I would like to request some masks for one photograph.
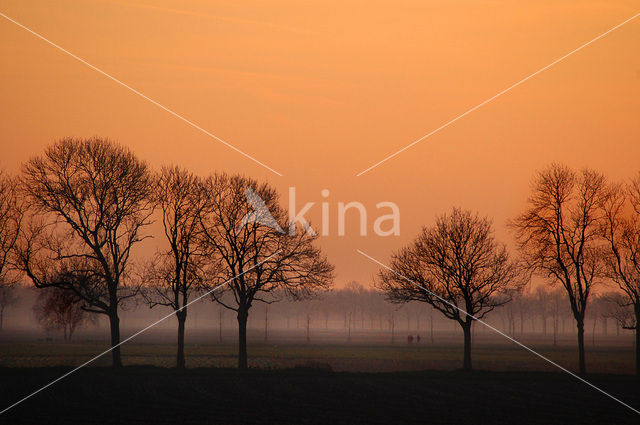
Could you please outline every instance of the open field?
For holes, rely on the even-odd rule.
[[[310,363],[329,364],[334,371],[369,372],[382,372],[424,370],[454,370],[460,368],[462,363],[462,348],[457,344],[450,343],[432,346],[382,345],[360,345],[338,344],[333,345],[295,344],[252,344],[249,349],[249,367],[268,368],[288,368]],[[108,348],[108,344],[99,342],[81,343],[51,343],[35,342],[27,343],[0,344],[0,366],[11,367],[42,367],[79,365]],[[473,362],[476,369],[498,371],[554,371],[554,367],[524,350],[513,345],[481,344],[477,343],[473,351]],[[598,347],[590,350],[588,360],[589,370],[598,373],[633,374],[633,349],[626,347]],[[176,349],[170,344],[126,344],[122,349],[124,364],[166,367],[174,367]],[[187,345],[187,367],[236,367],[236,346],[232,344],[214,345]],[[575,369],[575,348],[568,346],[541,346],[535,347],[538,352],[570,369]],[[111,357],[106,354],[103,358],[96,360],[95,365],[108,366]]]
[[[107,368],[89,368],[81,370],[0,417],[0,422],[10,424],[235,424],[363,424],[421,423],[442,424],[494,423],[501,424],[615,424],[638,423],[637,415],[565,374],[536,372],[475,372],[471,373],[434,371],[365,374],[331,372],[314,369],[262,370],[239,371],[232,369],[198,368],[180,372],[173,369],[146,367],[126,367],[118,372]],[[0,388],[1,400],[12,401],[59,376],[68,369],[57,368],[0,369],[3,384]],[[634,378],[614,375],[591,375],[592,382],[635,406],[640,405],[640,396]]]
[[[322,363],[339,372],[385,372],[427,370],[455,370],[462,366],[462,339],[459,335],[438,334],[433,345],[425,337],[421,343],[408,344],[401,336],[394,345],[384,335],[359,333],[354,334],[352,343],[345,342],[337,332],[317,333],[313,342],[307,343],[295,333],[273,332],[268,344],[255,335],[249,341],[249,366],[270,369],[289,368],[310,363]],[[101,334],[86,334],[72,342],[53,341],[49,342],[20,334],[6,335],[0,342],[0,367],[42,367],[79,365],[109,347]],[[502,371],[556,371],[555,367],[498,335],[476,335],[473,345],[472,356],[474,368],[481,370]],[[121,346],[124,365],[173,367],[175,362],[175,336],[173,331],[155,330]],[[595,345],[587,344],[587,360],[590,373],[634,374],[634,349],[630,340],[612,337],[600,337]],[[191,332],[186,345],[187,367],[236,367],[237,346],[233,341],[233,332],[229,330],[223,343],[216,343],[210,332]],[[567,335],[555,346],[546,338],[522,336],[517,339],[541,354],[571,370],[577,369],[577,354],[573,337]],[[106,355],[92,363],[97,366],[108,366],[111,357]]]
[[[337,342],[328,336],[313,343],[285,340],[283,335],[275,334],[271,343],[253,341],[249,343],[250,371],[243,372],[236,369],[236,345],[230,342],[212,343],[203,335],[192,335],[187,346],[187,372],[173,370],[175,351],[172,333],[154,332],[122,346],[124,370],[115,371],[107,367],[111,357],[105,356],[0,417],[0,423],[17,424],[63,423],[68,424],[136,423],[235,424],[261,423],[296,424],[483,423],[579,423],[610,424],[639,423],[634,413],[519,347],[498,338],[480,335],[473,346],[474,373],[459,371],[462,361],[461,342],[458,337],[439,335],[437,343],[408,344],[405,340],[392,345],[376,338],[364,344],[362,334],[351,343]],[[98,339],[70,342],[34,340],[16,335],[8,340],[6,335],[0,346],[0,396],[7,405],[58,377],[107,348],[107,343]],[[613,338],[588,349],[589,381],[635,407],[640,406],[639,384],[633,376],[633,346]],[[556,346],[532,337],[523,341],[544,355],[572,370],[576,369],[576,351],[571,339],[564,339]]]

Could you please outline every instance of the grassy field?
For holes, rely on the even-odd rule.
[[[384,372],[422,370],[455,370],[462,366],[462,348],[459,342],[453,340],[435,344],[371,344],[321,343],[311,344],[283,342],[268,344],[254,342],[249,344],[250,367],[269,368],[289,368],[309,363],[320,363],[328,365],[335,371],[366,372]],[[107,342],[81,341],[68,343],[60,342],[39,342],[14,341],[0,343],[0,366],[11,367],[76,366],[108,348]],[[474,367],[481,370],[502,371],[554,371],[553,366],[518,346],[493,340],[481,340],[475,343],[472,351]],[[600,373],[619,374],[630,374],[634,373],[633,356],[633,347],[626,345],[602,345],[586,348],[589,371]],[[153,342],[137,343],[131,342],[122,346],[124,365],[139,365],[173,367],[175,360],[175,345],[171,343],[159,343]],[[236,345],[231,343],[219,344],[186,344],[187,367],[234,367],[236,363]],[[573,344],[566,343],[556,346],[546,343],[531,342],[529,345],[541,354],[572,370],[576,367],[576,350]],[[109,366],[110,356],[95,361],[96,366]]]
[[[156,335],[122,345],[124,369],[115,371],[109,368],[110,356],[106,355],[1,416],[0,423],[15,424],[178,424],[371,424],[412,423],[454,424],[485,423],[581,423],[608,424],[639,423],[638,415],[516,345],[493,338],[477,338],[473,348],[474,373],[459,371],[462,361],[462,348],[458,338],[439,338],[438,344],[386,344],[382,342],[318,342],[310,344],[282,340],[267,344],[253,341],[249,345],[250,371],[236,370],[236,345],[232,343],[213,344],[203,337],[186,345],[188,371],[174,370],[175,352],[172,334]],[[17,337],[0,342],[0,400],[8,405],[48,383],[108,348],[107,342],[95,339],[70,342],[36,340]],[[635,407],[640,407],[640,384],[633,376],[633,346],[612,339],[587,348],[588,380]],[[535,338],[523,341],[542,354],[571,370],[576,369],[576,351],[571,339],[565,339],[557,347]]]

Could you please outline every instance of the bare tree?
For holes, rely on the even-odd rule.
[[[562,320],[562,330],[564,333],[564,317],[567,315],[568,309],[566,309],[566,298],[563,293],[563,289],[557,288],[549,291],[548,301],[553,319],[553,345],[556,346],[558,341],[558,337],[560,332],[560,323]]]
[[[0,331],[2,331],[4,326],[4,316],[6,308],[10,307],[16,304],[20,300],[16,293],[16,284],[9,281],[2,281],[0,284]]]
[[[611,292],[603,294],[603,299],[608,302],[604,306],[602,316],[606,318],[610,318],[615,320],[618,327],[623,329],[632,330],[637,330],[637,323],[634,310],[633,312],[632,305],[629,304],[625,295],[619,291]]]
[[[249,311],[254,302],[272,303],[278,300],[281,294],[296,299],[310,298],[318,290],[329,289],[333,278],[333,267],[313,244],[317,237],[308,232],[290,227],[286,210],[279,205],[277,192],[270,186],[245,177],[220,174],[209,178],[201,184],[206,202],[200,217],[203,233],[202,241],[210,252],[212,257],[216,257],[221,265],[219,276],[221,282],[228,281],[228,290],[233,295],[232,302],[225,301],[217,291],[212,294],[217,302],[237,313],[239,332],[239,344],[238,367],[247,369],[247,354],[246,331]],[[254,210],[246,196],[263,203],[264,207],[259,211]]]
[[[427,302],[446,317],[459,323],[464,333],[464,370],[471,370],[471,328],[473,320],[482,318],[497,307],[505,304],[511,299],[512,293],[520,288],[522,282],[516,263],[510,259],[505,246],[494,239],[490,220],[460,209],[454,209],[451,214],[438,217],[434,226],[430,228],[425,227],[415,241],[392,256],[390,270],[380,271],[378,285],[386,294],[388,300],[395,303],[406,303],[412,301]]]
[[[594,171],[586,169],[578,173],[562,165],[553,164],[536,175],[533,181],[532,190],[527,209],[510,224],[515,230],[520,249],[531,270],[554,282],[559,282],[566,291],[577,327],[579,359],[579,371],[586,374],[586,367],[584,341],[584,322],[589,296],[601,273],[602,246],[599,240],[599,207],[606,187],[604,177]]]
[[[340,292],[342,296],[341,299],[344,311],[347,330],[347,341],[352,342],[352,331],[354,330],[356,323],[356,318],[361,309],[363,296],[365,292],[365,288],[357,281],[349,281]]]
[[[507,304],[503,310],[503,313],[506,320],[507,328],[507,333],[515,338],[516,336],[516,313],[517,307],[513,301]]]
[[[537,286],[531,296],[532,307],[539,317],[541,322],[543,335],[546,336],[548,330],[547,326],[548,322],[547,321],[551,313],[552,307],[552,300],[550,303],[550,294],[546,287],[542,286]]]
[[[17,278],[12,275],[13,269],[11,254],[17,241],[22,220],[22,211],[16,189],[16,179],[12,178],[0,170],[0,330],[3,330],[3,322],[5,309],[10,306],[15,304],[18,299],[15,293],[15,287],[17,283]]]
[[[17,251],[18,264],[37,287],[58,286],[73,292],[81,301],[85,311],[107,315],[110,325],[113,367],[122,366],[119,343],[120,333],[118,310],[123,301],[137,294],[139,287],[127,283],[126,274],[133,247],[145,238],[140,231],[149,224],[152,212],[151,193],[151,178],[146,164],[140,161],[128,149],[104,139],[77,139],[67,138],[48,147],[43,155],[33,158],[23,166],[22,187],[29,205],[31,224],[22,234]]]
[[[609,303],[604,299],[602,295],[595,293],[590,301],[590,306],[586,318],[589,321],[591,321],[591,343],[594,348],[596,344],[596,331],[599,320],[603,318],[603,314],[605,311],[604,305]]]
[[[82,308],[81,301],[73,292],[57,287],[50,287],[42,290],[39,294],[36,301],[33,310],[37,320],[47,331],[55,329],[63,329],[64,341],[70,341],[76,330],[89,318],[87,312]]]
[[[636,375],[640,377],[640,321],[640,173],[627,185],[614,184],[610,185],[602,205],[603,212],[602,233],[608,244],[608,253],[605,257],[605,275],[617,284],[622,296],[614,300],[619,307],[613,317],[627,329],[635,329],[636,361]],[[624,317],[629,311],[633,312],[632,317]]]
[[[164,167],[156,179],[154,201],[161,211],[164,234],[169,246],[164,252],[159,252],[144,274],[150,285],[144,293],[151,307],[158,305],[169,306],[174,310],[178,323],[177,368],[184,369],[186,365],[184,348],[185,330],[187,315],[187,305],[191,294],[201,289],[209,265],[197,241],[200,230],[199,216],[203,203],[199,196],[202,192],[198,190],[198,179],[190,172],[174,167]]]
[[[265,304],[265,308],[264,325],[264,342],[265,344],[268,343],[268,339],[269,321],[268,317],[269,307],[268,309],[269,305],[267,304]]]

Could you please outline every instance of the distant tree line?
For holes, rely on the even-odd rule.
[[[577,328],[579,371],[586,374],[585,333],[585,319],[594,288],[614,284],[618,290],[611,298],[614,303],[612,316],[623,322],[625,328],[635,329],[636,347],[636,372],[640,376],[640,280],[640,175],[625,184],[608,182],[604,176],[594,170],[584,169],[578,172],[560,164],[553,164],[534,175],[531,193],[525,211],[509,223],[515,234],[519,249],[517,261],[511,259],[504,245],[494,240],[490,221],[468,211],[453,209],[452,213],[438,217],[433,227],[425,227],[412,244],[393,254],[390,267],[380,272],[378,284],[390,301],[400,303],[419,301],[429,304],[446,317],[459,323],[464,333],[464,369],[471,369],[471,322],[485,318],[488,313],[512,300],[528,281],[527,276],[536,275],[563,289]]]
[[[0,273],[3,288],[12,285],[8,270],[22,272],[36,288],[47,289],[47,296],[38,303],[38,314],[41,322],[64,323],[70,337],[75,328],[73,317],[82,317],[74,305],[79,305],[82,312],[107,316],[110,325],[112,366],[121,367],[119,312],[123,305],[142,295],[150,306],[165,305],[173,309],[178,320],[178,344],[177,367],[185,367],[184,336],[188,300],[196,294],[210,293],[213,300],[237,312],[239,335],[238,366],[247,368],[246,327],[249,310],[255,302],[276,302],[271,295],[275,290],[297,299],[310,297],[332,285],[333,267],[314,244],[316,237],[304,231],[281,232],[257,220],[244,222],[243,217],[255,212],[245,196],[247,189],[261,197],[280,226],[288,229],[287,216],[274,189],[249,178],[222,174],[201,178],[174,166],[154,172],[128,149],[104,139],[67,139],[53,143],[43,154],[28,161],[17,178],[3,178],[1,206]],[[133,249],[152,235],[147,230],[158,210],[164,229],[164,246],[152,260],[136,266],[132,262]],[[234,294],[230,302],[223,302],[217,290]]]
[[[178,322],[176,367],[186,367],[185,334],[189,302],[202,296],[235,313],[238,329],[238,367],[247,368],[247,327],[250,310],[257,302],[264,305],[265,340],[268,340],[269,304],[286,299],[292,301],[316,300],[320,294],[333,302],[303,302],[307,341],[311,339],[312,324],[340,313],[348,339],[359,322],[388,326],[394,343],[401,305],[425,304],[432,330],[434,312],[460,326],[464,343],[463,368],[471,370],[472,324],[499,309],[508,333],[515,335],[517,321],[523,334],[526,316],[538,315],[544,333],[551,332],[557,338],[560,317],[569,309],[577,329],[579,371],[586,374],[585,325],[589,305],[599,305],[593,321],[615,319],[624,329],[635,329],[637,370],[640,377],[640,191],[640,175],[627,183],[608,182],[604,176],[588,168],[578,172],[556,163],[535,174],[525,210],[510,222],[519,250],[511,254],[504,243],[495,239],[491,219],[457,207],[437,217],[433,225],[424,227],[411,243],[392,254],[389,266],[380,270],[371,290],[354,283],[332,291],[334,268],[315,243],[317,237],[301,228],[289,233],[288,211],[281,205],[278,193],[272,186],[244,176],[216,173],[204,178],[173,165],[154,171],[129,150],[106,139],[65,139],[50,145],[43,154],[26,161],[17,177],[0,174],[0,329],[5,308],[17,302],[12,288],[24,277],[42,291],[33,310],[43,327],[62,329],[69,339],[83,322],[100,314],[109,320],[113,367],[122,366],[120,347],[120,311],[124,305],[142,300],[151,308],[163,306],[172,310]],[[162,223],[161,247],[152,257],[133,262],[134,252],[143,241],[154,236],[149,227],[155,221]],[[258,197],[270,214],[271,222],[263,220],[248,199]],[[545,280],[555,289],[529,288],[532,278]]]
[[[327,291],[319,298],[297,302],[286,301],[273,308],[262,307],[251,324],[255,330],[264,329],[267,339],[269,329],[279,330],[296,329],[312,340],[320,334],[333,338],[336,331],[340,330],[345,341],[349,342],[356,337],[361,341],[374,335],[386,335],[388,343],[406,343],[408,334],[421,336],[421,340],[428,344],[435,342],[444,334],[451,334],[450,320],[426,303],[415,301],[404,303],[389,303],[383,291],[353,281],[344,286]],[[573,319],[569,304],[562,288],[550,287],[541,282],[526,287],[512,295],[512,300],[485,318],[489,323],[515,338],[544,337],[540,341],[554,345],[558,344],[572,328],[570,323]],[[591,301],[587,321],[593,344],[596,334],[614,336],[620,335],[621,330],[630,328],[616,318],[619,308],[615,300],[616,292],[609,291],[594,295]],[[482,324],[475,324],[474,330],[491,335],[493,331],[483,329]],[[203,326],[212,328],[217,320],[212,317]]]
[[[299,301],[283,297],[277,304],[259,304],[253,308],[247,327],[253,341],[277,344],[286,341],[308,342],[314,344],[328,342],[387,344],[406,345],[408,335],[421,336],[421,344],[447,344],[451,339],[463,334],[460,326],[435,310],[428,304],[416,301],[402,304],[390,303],[385,299],[385,294],[375,287],[352,281],[323,292],[321,296]],[[573,324],[574,320],[562,288],[545,285],[541,280],[514,294],[512,300],[486,317],[488,322],[513,337],[538,344],[553,345],[564,345],[575,328]],[[13,331],[40,326],[49,338],[64,337],[64,322],[74,315],[62,315],[42,321],[39,314],[49,291],[19,284],[10,293],[20,301],[8,308],[11,316],[9,325]],[[634,333],[614,316],[619,310],[614,300],[617,292],[596,293],[591,300],[585,323],[586,345],[596,346],[601,343],[614,343],[617,336]],[[232,342],[230,331],[236,339],[237,317],[222,306],[208,302],[197,302],[189,307],[190,329],[197,331],[198,338],[190,343],[200,343],[202,331],[208,334],[211,342]],[[146,298],[142,294],[121,313],[121,319],[128,332],[143,327],[167,314],[167,309],[156,306],[149,312]],[[108,320],[89,320],[95,315],[85,313],[72,334],[73,339],[82,328],[80,337],[94,339],[94,332],[101,332],[104,325],[108,326]],[[485,337],[501,337],[475,322],[471,333]],[[178,323],[176,317],[157,326],[161,333],[173,328]],[[49,314],[56,315],[67,310],[57,308]]]

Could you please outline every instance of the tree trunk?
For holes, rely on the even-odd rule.
[[[635,313],[636,324],[635,325],[635,346],[636,368],[636,377],[640,380],[640,303],[636,303],[634,307]]]
[[[111,341],[112,365],[114,368],[118,368],[122,367],[121,353],[120,346],[120,337],[119,318],[116,311],[109,313]]]
[[[391,344],[394,344],[395,342],[395,319],[393,313],[392,313],[390,321],[391,335]]]
[[[222,342],[223,336],[223,308],[224,307],[220,306],[219,313],[219,342]]]
[[[533,315],[531,317],[531,322],[530,320],[531,326],[531,333],[534,334],[535,334],[536,331],[535,326],[535,319]]]
[[[636,321],[635,336],[635,344],[636,376],[639,380],[640,378],[640,327]],[[640,319],[637,315],[637,320]]]
[[[430,336],[431,344],[435,343],[434,342],[434,334],[433,321],[433,317],[431,314],[430,319]]]
[[[247,332],[248,310],[246,307],[240,306],[237,312],[238,328],[238,369],[248,369],[247,346]]]
[[[186,369],[185,352],[184,348],[185,342],[185,326],[187,314],[186,307],[181,310],[176,312],[176,314],[178,321],[178,337],[177,348],[176,367],[179,369]]]
[[[581,319],[577,321],[578,336],[578,340],[579,362],[579,372],[582,374],[586,374],[586,362],[585,358],[584,335],[584,323]]]
[[[3,329],[3,321],[4,311],[4,307],[0,308],[0,331],[4,330]]]
[[[268,343],[268,305],[266,305],[265,308],[264,328],[264,342],[265,344]]]
[[[466,321],[461,324],[463,330],[464,338],[464,353],[463,368],[466,372],[472,370],[471,359],[471,321]]]

